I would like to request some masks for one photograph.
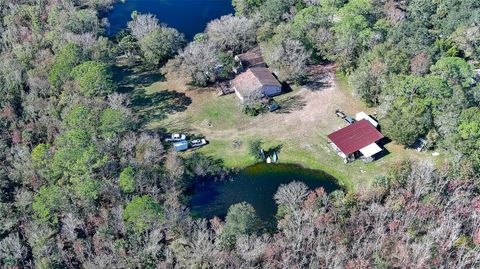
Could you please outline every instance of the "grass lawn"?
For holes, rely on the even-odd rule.
[[[253,164],[255,160],[249,153],[249,143],[256,139],[262,140],[264,149],[280,147],[279,162],[300,164],[308,168],[323,170],[337,178],[342,185],[352,190],[368,189],[375,176],[383,174],[389,165],[404,158],[427,158],[441,164],[442,155],[434,159],[430,153],[419,153],[391,143],[387,144],[386,148],[390,153],[375,162],[366,164],[359,160],[346,165],[328,145],[326,135],[344,126],[343,121],[335,116],[334,110],[339,108],[352,115],[359,111],[374,112],[352,97],[348,84],[343,78],[337,80],[332,73],[332,79],[318,88],[294,87],[292,91],[275,98],[282,108],[277,112],[264,114],[254,117],[243,114],[238,100],[234,94],[217,97],[215,89],[193,89],[176,80],[168,81],[162,80],[140,85],[126,92],[131,92],[133,106],[142,120],[146,129],[164,132],[185,132],[191,135],[205,136],[210,143],[197,151],[222,160],[227,167],[242,167]],[[138,79],[134,71],[131,75]]]

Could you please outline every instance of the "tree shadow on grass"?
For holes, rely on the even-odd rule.
[[[131,66],[133,67],[125,66],[112,66],[113,80],[118,84],[118,88],[117,92],[126,94],[131,93],[136,89],[140,88],[144,88],[149,86],[156,82],[164,80],[164,76],[157,70],[145,70],[138,66]]]
[[[312,91],[321,91],[325,89],[330,88],[333,86],[335,78],[336,66],[334,63],[328,62],[323,62],[325,63],[309,66],[308,71],[308,75],[306,80],[304,86]]]
[[[191,98],[187,97],[184,93],[170,90],[166,90],[149,94],[145,93],[145,89],[139,89],[132,93],[132,106],[139,116],[142,123],[146,123],[155,120],[162,120],[166,118],[168,114],[185,111],[190,104],[192,103]]]
[[[184,111],[191,104],[192,100],[183,93],[172,90],[166,90],[155,92],[150,94],[146,92],[146,88],[157,82],[164,80],[164,76],[157,70],[149,70],[145,69],[140,65],[129,66],[121,65],[117,65],[112,67],[114,81],[118,84],[118,92],[130,95],[131,105],[132,108],[140,118],[140,124],[145,124],[152,121],[157,121],[165,119],[168,114]]]
[[[268,156],[274,155],[272,154],[275,153],[278,155],[281,153],[283,146],[283,144],[280,144],[275,146],[268,148],[270,149],[265,150],[265,154]]]
[[[312,91],[320,91],[331,87],[334,85],[332,84],[333,78],[328,74],[321,74],[319,75],[314,75],[310,76],[308,80],[305,82],[305,86]]]
[[[306,104],[305,100],[301,97],[297,95],[289,98],[280,102],[279,103],[280,108],[276,111],[275,112],[275,113],[286,114],[294,112],[292,111],[297,111],[302,109]]]

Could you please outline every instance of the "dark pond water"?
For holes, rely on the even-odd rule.
[[[327,192],[331,192],[340,188],[335,179],[331,176],[321,171],[306,169],[296,165],[286,164],[267,164],[263,163],[248,167],[234,176],[232,181],[218,182],[208,181],[210,182],[197,183],[194,187],[193,194],[189,202],[191,211],[194,216],[201,217],[210,218],[214,216],[224,217],[231,205],[245,201],[252,205],[256,210],[258,216],[264,220],[268,221],[273,219],[277,211],[277,207],[273,199],[274,195],[281,184],[287,184],[292,181],[302,181],[312,190],[319,187],[324,187]]]
[[[185,34],[187,38],[191,40],[196,33],[203,32],[207,23],[214,19],[234,12],[231,0],[126,0],[124,3],[120,2],[114,5],[114,9],[109,13],[108,18],[110,26],[107,30],[107,34],[111,36],[115,34],[122,29],[126,28],[127,22],[131,20],[131,14],[134,10],[140,13],[150,13],[156,15],[160,22],[176,29]]]

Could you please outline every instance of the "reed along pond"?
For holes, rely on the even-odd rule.
[[[232,180],[222,181],[206,181],[198,182],[194,185],[192,195],[189,202],[191,213],[196,217],[211,218],[215,216],[224,218],[231,205],[245,201],[254,207],[258,216],[265,221],[269,221],[274,220],[277,209],[273,197],[280,185],[289,183],[293,181],[299,181],[303,182],[312,190],[322,187],[329,193],[335,190],[341,189],[335,178],[321,171],[308,169],[303,168],[297,165],[287,164],[268,164],[262,163],[245,168],[233,176]]]
[[[234,11],[231,0],[124,0],[115,4],[112,11],[108,14],[108,18],[110,25],[107,29],[107,34],[111,37],[121,30],[127,28],[127,22],[131,20],[131,12],[136,11],[143,14],[150,13],[156,16],[161,23],[167,24],[167,26],[172,27],[185,34],[188,40],[192,40],[195,34],[203,32],[208,22],[224,15],[234,13]]]

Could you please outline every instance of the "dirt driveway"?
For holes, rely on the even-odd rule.
[[[276,97],[281,107],[282,108],[273,113],[266,113],[243,122],[233,130],[229,129],[213,128],[207,128],[204,126],[195,126],[197,130],[210,137],[221,138],[225,138],[233,136],[241,136],[249,134],[265,137],[295,137],[302,138],[320,134],[325,135],[339,128],[344,126],[343,122],[338,120],[335,114],[335,109],[340,109],[344,111],[348,114],[354,116],[356,112],[368,109],[360,103],[354,100],[352,96],[346,92],[341,90],[337,86],[338,82],[335,77],[335,70],[333,65],[323,66],[321,71],[315,70],[317,75],[312,75],[312,81],[306,85],[282,96]],[[204,92],[188,91],[187,94],[192,100],[206,98],[201,95],[212,95],[212,92]],[[209,96],[208,98],[219,98],[219,103],[223,97],[213,97]]]
[[[266,148],[280,146],[282,150],[279,157],[282,162],[300,164],[310,168],[323,170],[339,179],[345,185],[357,190],[368,188],[375,176],[383,174],[388,166],[405,157],[420,157],[419,153],[413,150],[406,150],[392,143],[386,146],[391,153],[379,160],[368,164],[358,161],[346,165],[327,144],[327,134],[345,126],[344,122],[334,114],[337,108],[352,116],[361,110],[371,114],[373,111],[354,98],[344,80],[336,79],[334,65],[314,67],[311,71],[310,83],[274,98],[282,108],[274,113],[267,113],[254,117],[247,116],[242,111],[238,98],[233,94],[217,98],[215,89],[190,89],[179,80],[169,80],[155,83],[143,90],[144,94],[152,97],[167,92],[177,92],[169,95],[174,99],[157,98],[164,102],[176,104],[175,96],[182,96],[182,100],[188,99],[188,104],[180,110],[175,111],[151,121],[145,127],[149,129],[183,132],[205,136],[211,144],[198,150],[203,153],[223,160],[227,167],[239,167],[251,164],[255,161],[249,153],[248,146],[253,139],[263,140]],[[158,109],[151,107],[145,114],[150,114]],[[428,154],[422,154],[425,159]]]

